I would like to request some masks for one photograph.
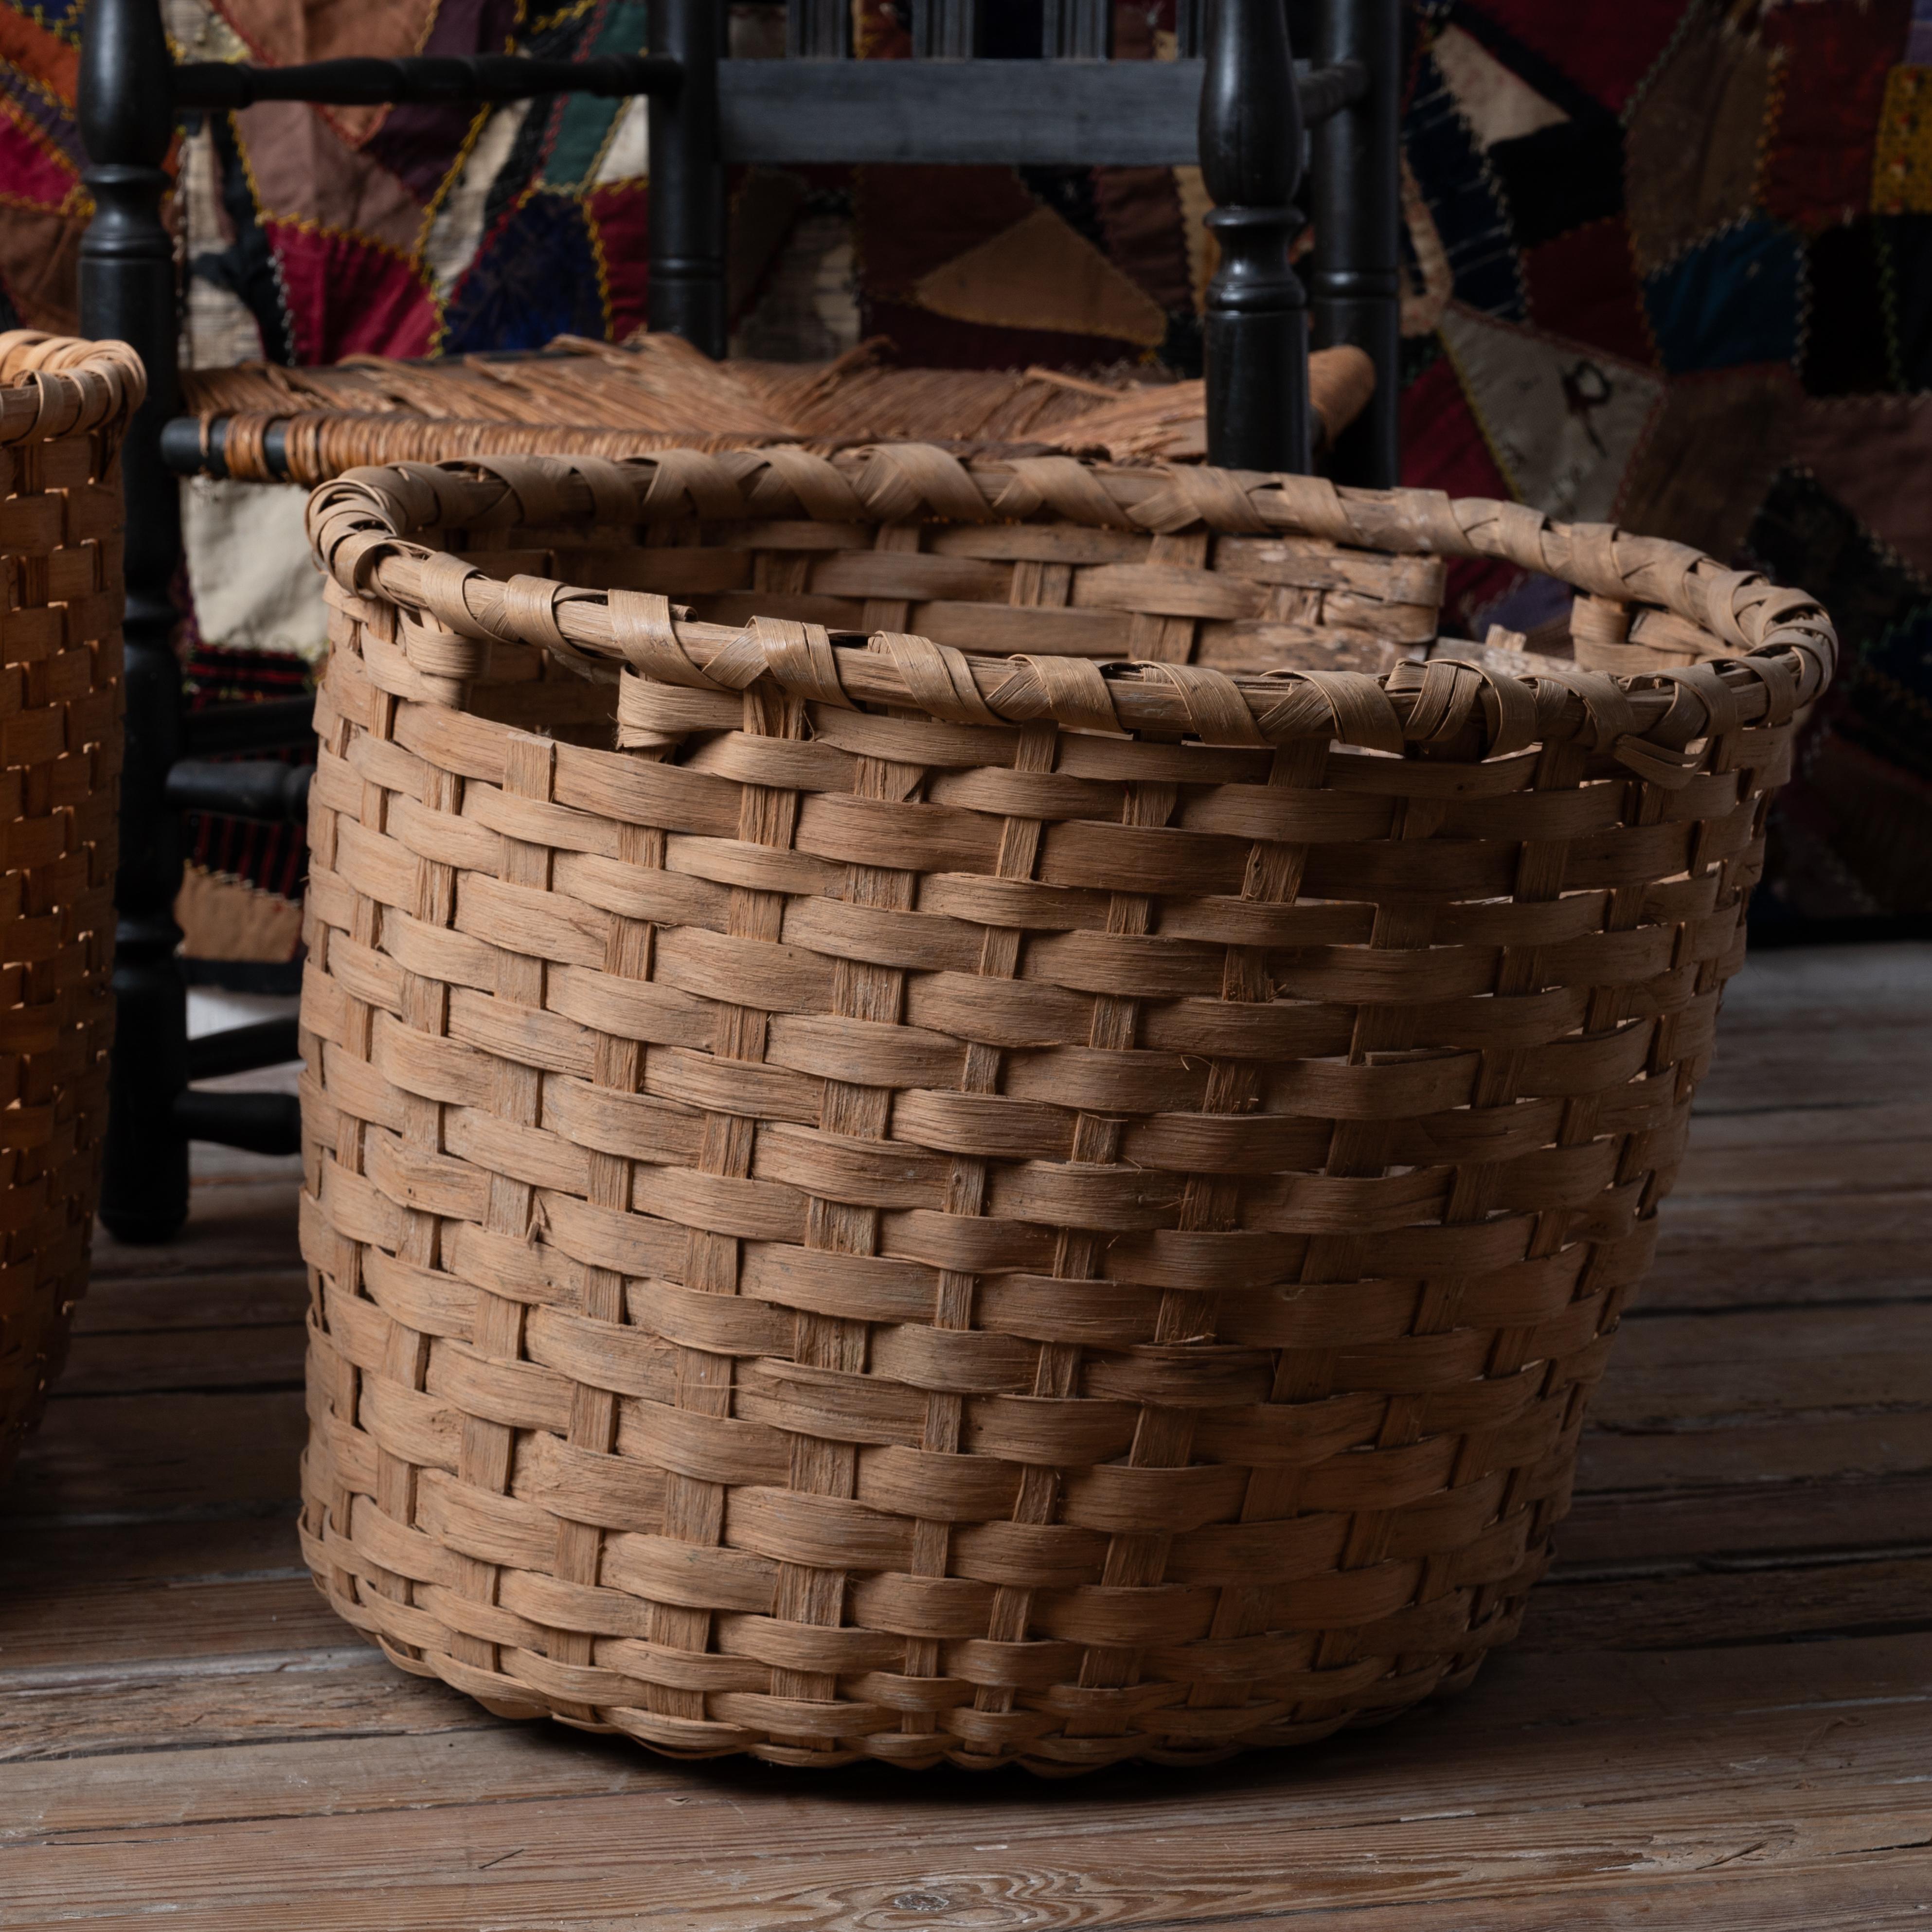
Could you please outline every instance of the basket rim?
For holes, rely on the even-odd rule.
[[[377,593],[486,648],[492,639],[542,645],[566,660],[657,682],[736,692],[768,674],[791,693],[821,703],[907,705],[950,722],[1005,726],[1045,719],[1075,728],[1192,736],[1207,744],[1261,746],[1313,736],[1400,754],[1413,744],[1473,744],[1489,758],[1563,740],[1607,752],[1641,776],[1672,787],[1686,784],[1706,760],[1685,748],[1748,725],[1780,725],[1822,694],[1836,667],[1837,634],[1818,601],[1682,544],[1600,524],[1564,524],[1524,505],[1414,489],[1356,490],[1319,477],[1178,466],[1122,466],[1066,456],[963,458],[934,444],[875,444],[826,458],[792,446],[709,454],[686,448],[628,458],[484,457],[354,468],[311,492],[307,523],[316,565],[349,594]],[[709,520],[1018,522],[1044,518],[1142,533],[1186,530],[1316,538],[1380,553],[1503,560],[1600,598],[1660,608],[1696,625],[1725,654],[1706,663],[1639,671],[1502,671],[1490,664],[1442,658],[1380,674],[1294,669],[1232,674],[1194,665],[972,654],[922,638],[842,633],[787,620],[755,618],[743,627],[695,622],[662,597],[520,576],[508,584],[416,539],[435,532],[693,518]],[[442,702],[461,704],[462,674],[440,662]]]
[[[47,441],[107,428],[122,429],[145,398],[148,384],[144,365],[134,347],[119,340],[89,340],[27,329],[0,332],[0,445]]]

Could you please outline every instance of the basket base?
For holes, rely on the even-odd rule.
[[[1250,1696],[1239,1708],[1189,1703],[1190,1684],[1143,1682],[1121,1689],[1112,1732],[1082,1735],[1066,1708],[1080,1686],[1022,1693],[1003,1712],[977,1708],[972,1685],[938,1678],[932,1708],[902,1713],[898,1726],[863,1728],[880,1714],[860,1684],[811,1708],[823,1734],[804,1738],[760,1732],[732,1719],[742,1707],[743,1696],[723,1695],[724,1718],[700,1714],[707,1701],[686,1687],[700,1674],[725,1678],[747,1660],[715,1653],[658,1652],[665,1682],[637,1678],[600,1662],[574,1664],[511,1643],[492,1643],[442,1624],[437,1613],[454,1607],[448,1592],[430,1588],[434,1611],[386,1595],[351,1548],[336,1536],[316,1540],[303,1525],[302,1545],[319,1588],[345,1620],[369,1636],[400,1669],[450,1684],[499,1718],[522,1721],[548,1718],[589,1734],[626,1736],[660,1756],[694,1760],[738,1756],[814,1771],[875,1760],[902,1769],[1022,1768],[1040,1776],[1066,1778],[1129,1762],[1204,1767],[1248,1752],[1311,1744],[1343,1730],[1390,1724],[1430,1701],[1468,1690],[1490,1651],[1514,1639],[1531,1586],[1547,1563],[1547,1548],[1536,1552],[1516,1576],[1487,1591],[1492,1606],[1451,1652],[1401,1658],[1400,1669],[1376,1671],[1369,1659],[1336,1660],[1327,1666],[1348,1690],[1334,1699]],[[638,1702],[589,1703],[554,1693],[532,1697],[530,1682],[512,1672],[551,1676],[589,1694],[601,1688],[638,1698]],[[565,1635],[574,1646],[622,1652],[632,1671],[641,1666],[636,1642]],[[471,1606],[503,1630],[520,1619],[490,1606]],[[1340,1649],[1348,1634],[1326,1632],[1323,1646]],[[354,1594],[336,1588],[333,1579],[354,1575]],[[808,1720],[801,1706],[787,1702],[794,1723]],[[380,1580],[403,1591],[402,1578]]]

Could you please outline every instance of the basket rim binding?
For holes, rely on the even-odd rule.
[[[107,427],[122,428],[146,397],[146,376],[140,356],[129,344],[117,340],[94,341],[23,329],[0,332],[0,445],[50,441]]]
[[[316,563],[341,588],[424,612],[452,635],[400,639],[426,700],[460,710],[468,682],[484,675],[492,640],[540,644],[580,670],[708,689],[742,689],[767,673],[789,692],[821,702],[912,706],[948,722],[999,726],[1046,718],[1076,728],[1193,737],[1206,744],[1259,746],[1312,736],[1400,755],[1412,743],[1494,759],[1550,741],[1577,740],[1666,788],[1688,784],[1703,760],[1688,748],[1748,724],[1780,724],[1821,695],[1836,668],[1837,634],[1817,600],[1671,541],[1629,534],[1610,524],[1563,524],[1524,505],[1421,490],[1358,490],[1316,476],[1096,463],[1064,456],[963,459],[933,444],[880,444],[830,458],[784,446],[712,454],[681,449],[632,458],[482,458],[355,468],[311,492],[308,525]],[[1481,664],[1442,658],[1381,674],[1295,669],[1236,674],[1186,664],[970,654],[923,639],[829,633],[820,626],[760,618],[743,627],[699,623],[656,595],[589,590],[521,574],[505,581],[415,539],[429,530],[802,518],[828,522],[1016,522],[1042,518],[1150,534],[1186,530],[1318,538],[1375,552],[1501,560],[1561,579],[1597,597],[1660,608],[1698,626],[1724,655],[1710,662],[1621,674],[1581,670],[1513,675]]]

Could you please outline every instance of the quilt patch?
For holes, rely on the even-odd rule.
[[[1892,386],[1886,315],[1886,293],[1882,274],[1877,222],[1870,217],[1824,230],[1812,238],[1808,248],[1808,313],[1801,368],[1804,388],[1813,395],[1849,394],[1883,390]]]
[[[1628,228],[1621,217],[1610,217],[1522,250],[1522,274],[1528,299],[1529,321],[1537,328],[1600,349],[1630,362],[1654,365],[1658,359],[1633,262]]]
[[[1512,494],[1451,358],[1440,353],[1406,386],[1402,399],[1401,421],[1404,482],[1413,487],[1441,490],[1450,496],[1509,497]],[[1456,560],[1448,566],[1444,605],[1445,628],[1472,633],[1475,612],[1495,603],[1520,584],[1526,574],[1508,563],[1486,560]]]
[[[1772,363],[1686,375],[1670,383],[1660,412],[1630,465],[1616,518],[1628,528],[1667,534],[1726,560],[1735,555],[1746,537],[1755,508],[1788,456],[1802,396],[1796,374],[1786,363]]]
[[[1710,233],[1746,216],[1754,202],[1772,93],[1772,50],[1714,8],[1694,13],[1629,112],[1627,134],[1628,216],[1636,259],[1643,272],[1655,271]]]
[[[1841,396],[1807,401],[1797,420],[1791,457],[1919,574],[1932,581],[1932,498],[1923,488],[1923,478],[1932,469],[1932,395]]]
[[[1523,315],[1523,300],[1514,238],[1498,179],[1438,66],[1426,56],[1420,63],[1402,129],[1404,156],[1450,269],[1454,297],[1469,307],[1515,320]]]
[[[1628,0],[1623,4],[1551,4],[1550,0],[1468,0],[1456,9],[1456,19],[1484,38],[1507,64],[1543,64],[1613,113],[1620,112],[1667,46],[1691,4],[1691,0]]]
[[[1850,219],[1871,202],[1873,165],[1888,73],[1905,57],[1911,18],[1911,0],[1860,0],[1858,4],[1784,4],[1765,11],[1761,32],[1775,62],[1776,100],[1771,116],[1760,195],[1766,212],[1808,230]]]
[[[1888,70],[1874,146],[1870,197],[1872,211],[1881,214],[1932,212],[1932,65],[1900,64]]]
[[[1516,498],[1564,520],[1598,522],[1611,520],[1629,461],[1662,401],[1666,385],[1655,372],[1582,344],[1567,343],[1452,305],[1444,316],[1441,332],[1468,398],[1486,428],[1490,449]]]
[[[1678,260],[1646,278],[1645,306],[1664,364],[1672,374],[1796,358],[1803,310],[1804,256],[1797,234],[1782,224],[1760,214],[1738,223],[1687,250]]]

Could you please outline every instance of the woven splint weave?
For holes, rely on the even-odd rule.
[[[129,348],[12,331],[0,338],[0,794],[6,855],[0,882],[0,1078],[5,1085],[0,1132],[0,1477],[39,1415],[64,1358],[74,1306],[85,1288],[107,1099],[117,826],[122,587],[119,440],[146,388],[140,363]]]
[[[314,1285],[304,1546],[330,1600],[406,1670],[441,1677],[505,1714],[553,1716],[678,1754],[1082,1769],[1135,1756],[1189,1761],[1312,1738],[1461,1684],[1515,1628],[1565,1505],[1586,1402],[1653,1246],[1798,712],[1829,678],[1834,637],[1815,603],[1677,546],[1489,502],[1340,490],[1317,478],[954,458],[918,446],[830,460],[794,451],[369,469],[316,492],[310,522],[335,614],[311,820],[303,1234]],[[1450,661],[1263,675],[1267,652],[1438,596],[1443,557],[1501,556],[1576,584],[1602,637],[1619,610],[1670,613],[1712,656],[1630,677],[1574,668],[1522,678]]]

